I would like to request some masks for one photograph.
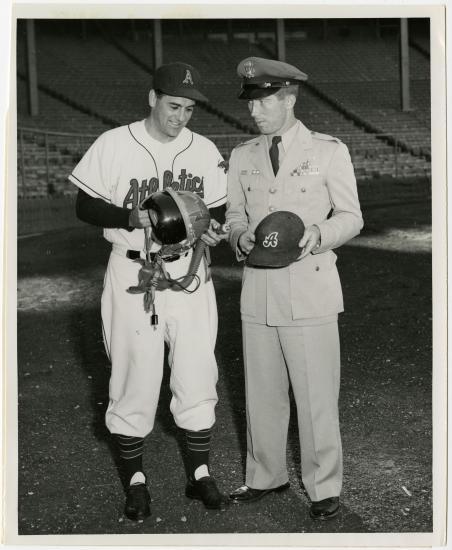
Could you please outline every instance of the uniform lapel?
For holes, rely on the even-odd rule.
[[[267,148],[267,140],[265,135],[261,135],[255,142],[252,147],[249,157],[253,165],[254,169],[258,170],[261,176],[266,179],[273,180],[274,178],[273,171],[270,160],[269,155]]]
[[[289,175],[305,161],[309,160],[312,147],[312,138],[311,133],[300,121],[298,130],[285,156],[278,173],[278,177],[285,177]]]

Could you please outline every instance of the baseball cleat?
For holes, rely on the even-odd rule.
[[[126,501],[124,512],[129,519],[136,521],[142,520],[151,515],[150,504],[150,495],[144,483],[130,485],[127,490]]]
[[[230,494],[230,498],[235,502],[240,503],[247,503],[254,502],[273,492],[282,492],[290,487],[290,483],[288,482],[275,488],[267,489],[256,489],[246,486],[246,485],[239,488]]]
[[[196,480],[189,478],[186,486],[185,495],[191,499],[201,500],[206,508],[211,509],[219,509],[228,502],[225,496],[221,494],[217,487],[215,480],[211,476],[206,476]]]

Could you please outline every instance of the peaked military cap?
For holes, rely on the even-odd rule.
[[[192,66],[188,64],[180,62],[176,62],[160,66],[154,73],[153,88],[160,91],[165,94],[170,96],[187,98],[197,101],[208,102],[207,98],[199,91],[202,83],[199,72]]]
[[[256,99],[270,95],[276,92],[283,87],[287,87],[292,84],[297,84],[308,79],[307,75],[294,66],[284,62],[256,57],[247,57],[238,64],[237,71],[238,76],[242,77],[242,88],[238,99]]]

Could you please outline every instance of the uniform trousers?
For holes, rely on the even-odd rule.
[[[270,326],[242,321],[247,417],[247,449],[246,484],[252,488],[259,489],[275,488],[287,482],[286,449],[290,411],[289,388],[291,384],[296,404],[301,452],[301,467],[303,484],[311,500],[315,501],[334,496],[339,496],[342,484],[342,450],[339,426],[338,403],[340,379],[340,353],[337,321],[315,326]]]
[[[169,348],[168,361],[171,369],[170,384],[172,395],[170,410],[178,427],[195,431],[212,427],[215,421],[215,406],[217,402],[216,384],[218,377],[217,365],[214,353],[218,321],[215,294],[211,279],[206,281],[204,263],[200,267],[198,273],[201,278],[201,286],[192,294],[168,289],[156,292],[155,303],[159,321],[157,326],[150,325],[150,314],[144,311],[144,294],[129,294],[127,288],[138,283],[138,272],[142,265],[112,251],[106,273],[102,298],[102,320],[105,346],[111,361],[112,369],[109,387],[109,404],[106,414],[106,425],[110,432],[129,436],[144,437],[150,433],[153,427],[158,403],[163,373],[165,341]],[[190,255],[165,266],[173,278],[183,276],[187,273],[190,261]]]

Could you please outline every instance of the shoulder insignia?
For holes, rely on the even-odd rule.
[[[218,167],[223,169],[225,174],[228,172],[229,165],[229,161],[227,160],[223,160],[218,163]]]
[[[242,142],[236,145],[235,148],[239,148],[247,145],[251,145],[254,143],[256,143],[256,140],[261,136],[255,136],[249,140]]]
[[[341,140],[339,138],[325,134],[320,133],[313,131],[311,131],[311,134],[313,138],[327,141],[334,141],[339,143]]]

